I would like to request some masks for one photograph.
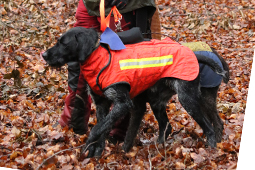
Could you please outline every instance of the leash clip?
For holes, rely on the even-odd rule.
[[[121,22],[122,16],[118,19],[118,23],[114,25],[116,26],[116,27],[115,31],[118,32],[122,32],[123,31],[121,26]]]

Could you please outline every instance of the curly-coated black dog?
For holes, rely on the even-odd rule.
[[[200,126],[207,138],[208,144],[212,147],[216,147],[216,142],[220,142],[223,128],[223,124],[218,115],[216,107],[216,101],[218,86],[213,88],[200,88],[200,78],[199,73],[194,79],[189,81],[171,77],[165,77],[161,78],[137,95],[133,96],[129,92],[139,87],[131,87],[126,83],[115,83],[103,88],[98,84],[98,76],[102,73],[104,68],[97,73],[97,68],[91,70],[90,75],[84,75],[91,89],[95,86],[100,91],[90,90],[90,93],[96,106],[97,123],[91,131],[87,143],[89,153],[88,157],[100,156],[104,148],[105,143],[105,139],[115,122],[126,114],[131,113],[131,117],[129,126],[124,143],[123,148],[127,153],[132,146],[135,137],[139,128],[141,121],[146,110],[146,102],[149,102],[159,124],[159,137],[158,141],[162,143],[167,136],[171,133],[171,125],[167,125],[168,119],[166,113],[166,105],[172,95],[177,94],[180,102],[185,109],[194,119]],[[93,29],[88,29],[81,27],[77,27],[71,29],[62,35],[54,46],[43,53],[43,57],[50,66],[59,67],[70,61],[78,61],[83,65],[87,65],[81,69],[91,69],[89,64],[85,61],[99,48],[98,39],[98,33]],[[225,71],[213,60],[202,55],[196,55],[198,62],[208,65],[213,71],[222,76],[225,83],[228,81],[228,70],[227,65],[224,60],[220,57]],[[105,67],[109,67],[109,63],[111,63],[111,52],[106,46],[104,50],[110,53],[109,61]],[[171,62],[171,56],[163,56],[165,57],[162,61],[166,59]],[[90,84],[91,79],[95,79],[92,77],[96,77],[95,84]],[[107,78],[102,81],[108,82]],[[97,61],[95,58],[92,63]],[[111,105],[114,105],[110,111]],[[95,76],[93,74],[99,74]]]

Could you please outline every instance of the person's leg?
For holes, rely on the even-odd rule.
[[[88,123],[91,111],[91,99],[89,95],[88,94],[87,87],[87,83],[84,78],[82,74],[79,74],[78,86],[77,86],[75,99],[74,102],[74,107],[71,114],[71,118],[69,126],[71,128],[73,128],[73,130],[76,134],[80,134],[81,135],[87,132],[88,130]]]
[[[80,74],[80,64],[77,62],[69,62],[68,65],[68,85],[69,95],[66,97],[65,102],[64,110],[59,121],[59,122],[62,127],[67,126],[71,128],[73,128],[74,132],[79,134],[83,134],[87,132],[88,128],[87,126],[90,114],[91,108],[91,100],[87,92],[87,83],[84,78],[82,74]]]
[[[79,121],[84,121],[84,126],[79,130],[79,134],[86,133],[87,129],[87,126],[90,114],[91,108],[91,100],[87,93],[87,84],[84,78],[80,72],[80,66],[78,62],[71,62],[73,63],[68,63],[68,87],[69,93],[65,100],[65,104],[63,112],[59,121],[59,122],[62,127],[66,126],[70,126],[71,120],[71,118],[73,122],[77,120],[77,123],[72,123],[72,127],[76,132],[76,125],[80,124]],[[77,9],[76,14],[75,16],[77,21],[74,25],[74,27],[94,28],[99,30],[100,26],[99,22],[97,21],[97,17],[93,16],[89,16],[89,15],[85,6],[82,0],[80,0]],[[75,117],[77,116],[76,112],[80,112],[84,114],[79,114],[79,119],[73,118],[72,114],[75,107],[76,107],[77,107],[75,111]],[[84,106],[80,106],[81,103],[84,103]],[[75,101],[78,101],[76,100],[80,101],[76,104]],[[78,99],[82,99],[82,101],[81,101]]]
[[[68,65],[68,87],[69,93],[65,100],[65,103],[64,110],[59,121],[59,122],[62,127],[66,126],[70,126],[69,125],[71,118],[72,111],[74,107],[75,100],[77,87],[78,85],[80,71],[79,64],[78,62],[69,62]]]

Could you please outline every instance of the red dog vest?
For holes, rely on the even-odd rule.
[[[81,66],[81,69],[84,77],[93,91],[98,95],[102,95],[102,92],[98,86],[104,89],[113,84],[120,83],[128,83],[130,86],[130,97],[132,98],[139,94],[156,83],[160,78],[171,77],[189,81],[193,80],[198,76],[199,70],[199,65],[197,59],[192,50],[173,41],[169,37],[161,41],[153,39],[150,41],[146,41],[136,44],[126,45],[126,49],[118,51],[111,50],[111,60],[109,66],[104,69],[98,78],[98,84],[97,86],[97,77],[100,71],[106,66],[109,61],[109,54],[107,50],[100,46],[95,50]]]

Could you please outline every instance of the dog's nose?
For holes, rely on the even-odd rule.
[[[45,60],[46,59],[48,55],[47,52],[47,51],[43,53],[42,56]]]

